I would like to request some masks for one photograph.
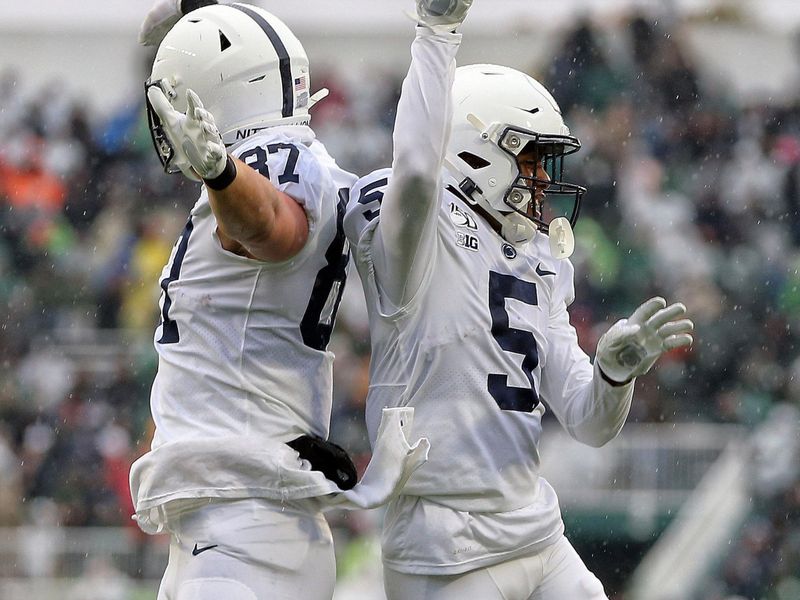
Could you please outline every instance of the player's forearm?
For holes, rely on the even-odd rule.
[[[233,159],[236,166],[236,175],[232,182],[222,189],[214,189],[208,185],[209,201],[215,216],[222,237],[232,240],[239,244],[253,257],[263,260],[284,260],[294,255],[304,246],[308,233],[308,227],[297,226],[298,221],[302,226],[302,219],[286,218],[286,212],[293,210],[303,211],[299,206],[293,207],[285,202],[281,194],[270,181],[238,159]]]
[[[460,34],[436,33],[425,27],[419,27],[411,49],[412,59],[408,74],[404,81],[394,129],[394,151],[391,181],[384,197],[380,227],[383,244],[374,257],[382,288],[394,304],[402,306],[412,297],[422,280],[431,258],[441,182],[442,166],[450,129],[451,111],[451,91],[455,68],[454,58],[460,44]]]
[[[590,446],[599,447],[613,439],[623,427],[630,408],[634,385],[612,386],[602,379],[598,366],[592,364],[588,356],[581,348],[578,342],[577,333],[570,323],[567,307],[573,296],[571,266],[568,262],[563,265],[571,272],[567,274],[560,273],[558,295],[562,295],[567,299],[554,307],[546,336],[549,343],[546,364],[542,371],[541,392],[565,430],[575,439]]]
[[[427,28],[420,26],[411,48],[412,59],[409,71],[404,81],[398,106],[393,138],[393,179],[401,185],[404,180],[438,182],[450,131],[451,113],[451,91],[455,70],[455,56],[461,43],[461,35],[453,33],[435,33]],[[402,201],[407,202],[415,199],[404,196]]]
[[[599,372],[599,368],[595,365],[593,369],[593,376],[591,380],[567,392],[567,414],[564,425],[572,437],[585,444],[595,447],[603,446],[618,435],[624,425],[630,409],[634,387],[633,383],[623,386],[611,386],[604,380]]]

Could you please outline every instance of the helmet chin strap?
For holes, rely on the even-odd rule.
[[[537,235],[537,229],[532,223],[526,224],[507,219],[502,228],[502,237],[515,246],[520,246],[525,245],[531,241]]]
[[[500,220],[487,209],[488,204],[479,186],[469,177],[464,177],[458,187],[464,198],[481,217],[505,240],[515,246],[523,246],[532,241],[539,231],[534,223],[529,221],[521,222],[519,220],[510,218],[514,213]],[[573,254],[575,246],[574,234],[569,220],[564,217],[559,217],[552,220],[549,225],[549,244],[552,257],[559,260],[567,259]],[[449,159],[444,158],[444,167],[453,174],[459,177],[463,176]]]
[[[473,210],[489,223],[492,227],[501,237],[514,246],[521,247],[529,243],[537,235],[538,231],[534,224],[529,222],[521,222],[507,218],[499,219],[485,208],[481,202],[470,199]],[[512,212],[509,217],[513,215]]]
[[[469,177],[463,177],[453,163],[447,156],[444,160],[444,166],[452,173],[463,178],[459,184],[459,189],[462,193],[464,198],[483,219],[505,240],[515,246],[522,246],[528,243],[535,237],[537,230],[533,223],[524,223],[507,218],[501,220],[488,209],[489,204],[479,186]]]

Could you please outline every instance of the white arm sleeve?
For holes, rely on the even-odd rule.
[[[564,428],[574,439],[591,446],[599,447],[613,439],[622,429],[629,411],[633,395],[634,383],[618,387],[609,385],[602,377],[597,366],[592,365],[589,358],[579,346],[576,331],[569,321],[568,304],[573,300],[572,272],[570,268],[559,274],[562,300],[554,304],[547,333],[549,345],[546,364],[542,373],[541,394]]]
[[[455,57],[462,35],[453,33],[435,33],[426,27],[419,27],[411,47],[411,65],[402,86],[393,135],[394,148],[392,174],[381,208],[381,216],[373,247],[373,258],[378,284],[386,299],[397,308],[402,307],[413,298],[433,260],[435,248],[435,231],[441,192],[442,167],[449,136],[452,111],[451,91],[455,69]]]

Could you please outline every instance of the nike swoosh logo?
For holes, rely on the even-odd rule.
[[[536,273],[540,276],[552,275],[556,275],[556,273],[554,272],[542,269],[541,264],[538,264],[536,268]]]
[[[208,550],[218,547],[216,544],[207,546],[199,549],[196,543],[192,552],[192,556],[196,556]]]

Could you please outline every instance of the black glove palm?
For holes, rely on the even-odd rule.
[[[286,443],[292,448],[297,451],[302,459],[308,460],[314,470],[320,471],[330,480],[336,483],[341,490],[348,490],[354,487],[357,481],[357,473],[356,468],[347,452],[336,444],[313,435],[304,435]]]

